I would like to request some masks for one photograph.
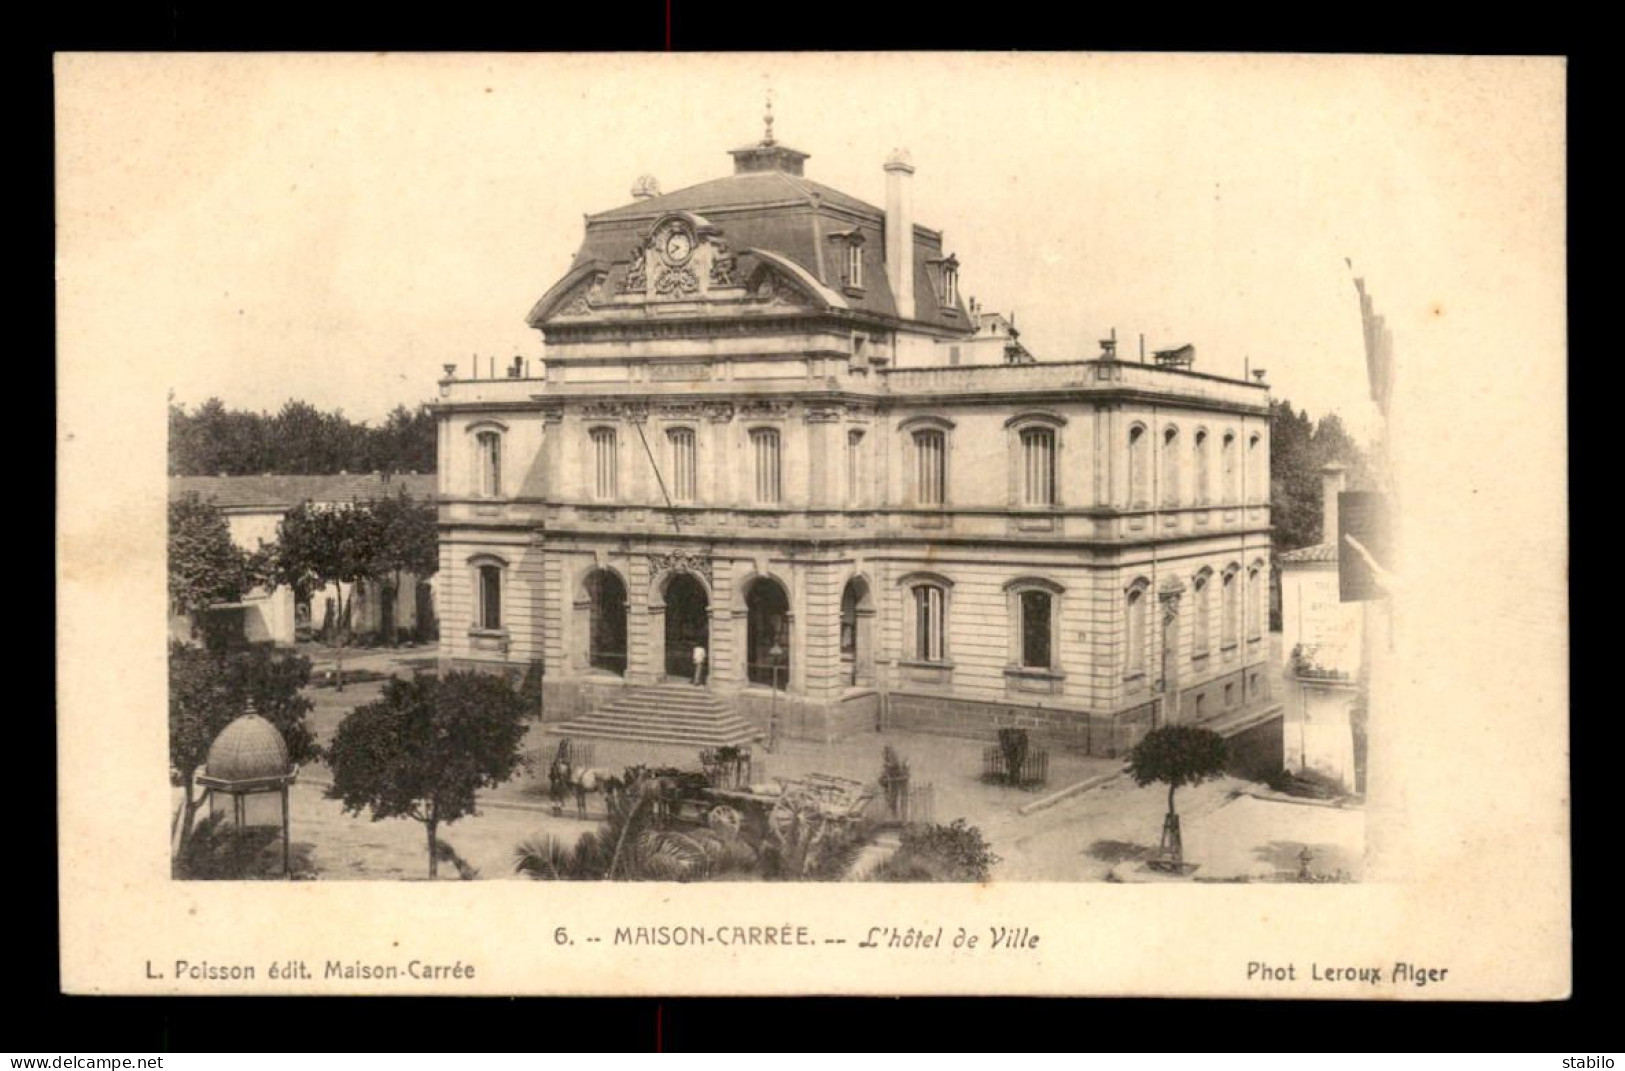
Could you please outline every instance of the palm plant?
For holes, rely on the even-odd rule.
[[[553,836],[535,836],[520,843],[515,850],[515,871],[535,880],[698,881],[755,868],[757,854],[741,841],[706,828],[668,830],[655,827],[652,818],[652,791],[641,791],[631,806],[611,814],[597,829],[582,834],[572,850]]]

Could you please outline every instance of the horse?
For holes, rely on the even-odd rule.
[[[704,774],[672,767],[653,768],[640,764],[626,768],[624,775],[624,790],[627,796],[634,798],[647,798],[651,803],[655,824],[663,828],[669,823],[689,789],[709,786]]]
[[[549,768],[549,786],[554,816],[562,816],[565,798],[568,793],[574,794],[578,819],[586,820],[588,816],[586,805],[587,793],[601,790],[605,795],[606,811],[617,810],[625,782],[610,769],[595,767],[576,767],[566,758],[554,758]]]

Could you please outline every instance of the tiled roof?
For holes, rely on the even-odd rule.
[[[380,474],[335,475],[265,475],[259,476],[169,477],[169,496],[173,501],[194,493],[222,508],[291,508],[303,502],[340,503],[372,500],[397,495],[403,488],[412,499],[433,500],[436,495],[437,476],[433,475],[395,474],[387,477]]]
[[[1332,542],[1326,542],[1285,552],[1277,556],[1277,560],[1283,564],[1300,563],[1335,563],[1339,560],[1337,545]]]

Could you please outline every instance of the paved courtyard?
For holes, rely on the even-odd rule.
[[[772,753],[759,744],[754,749],[753,780],[759,783],[818,772],[874,783],[880,773],[883,747],[890,745],[909,764],[914,787],[930,786],[931,818],[940,823],[962,818],[978,826],[1001,859],[994,878],[1007,881],[1147,881],[1143,860],[1157,845],[1166,803],[1165,786],[1137,787],[1122,771],[1122,762],[1051,749],[1048,782],[1029,791],[982,782],[982,742],[926,734],[861,733],[832,744],[782,740]],[[1254,782],[1225,778],[1177,793],[1187,859],[1197,865],[1194,881],[1285,880],[1300,871],[1306,847],[1312,874],[1360,879],[1364,840],[1363,811],[1276,797]],[[421,879],[427,876],[427,839],[422,825],[404,818],[373,823],[367,815],[351,816],[324,795],[329,773],[318,763],[305,768],[291,798],[295,852],[323,880]],[[602,797],[589,797],[589,821],[553,816],[547,801],[546,764],[560,738],[551,726],[536,723],[525,744],[532,766],[506,785],[481,795],[481,813],[440,829],[440,835],[482,879],[513,877],[513,847],[530,835],[545,832],[570,843],[603,818]],[[697,768],[694,749],[615,740],[578,738],[592,749],[592,764],[617,770],[637,763]],[[348,683],[342,693],[329,686],[307,690],[315,705],[311,717],[318,739],[325,744],[348,712],[380,695],[382,680]],[[434,667],[433,647],[346,651],[346,672],[405,673]],[[1094,786],[1024,815],[1022,809],[1080,781]],[[302,649],[321,674],[335,661],[326,648]],[[443,860],[440,878],[458,880],[458,868]]]

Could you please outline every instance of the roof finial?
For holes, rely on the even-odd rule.
[[[766,91],[766,105],[764,117],[765,128],[762,144],[767,147],[775,144],[775,139],[773,133],[773,125],[772,90],[770,86]]]

